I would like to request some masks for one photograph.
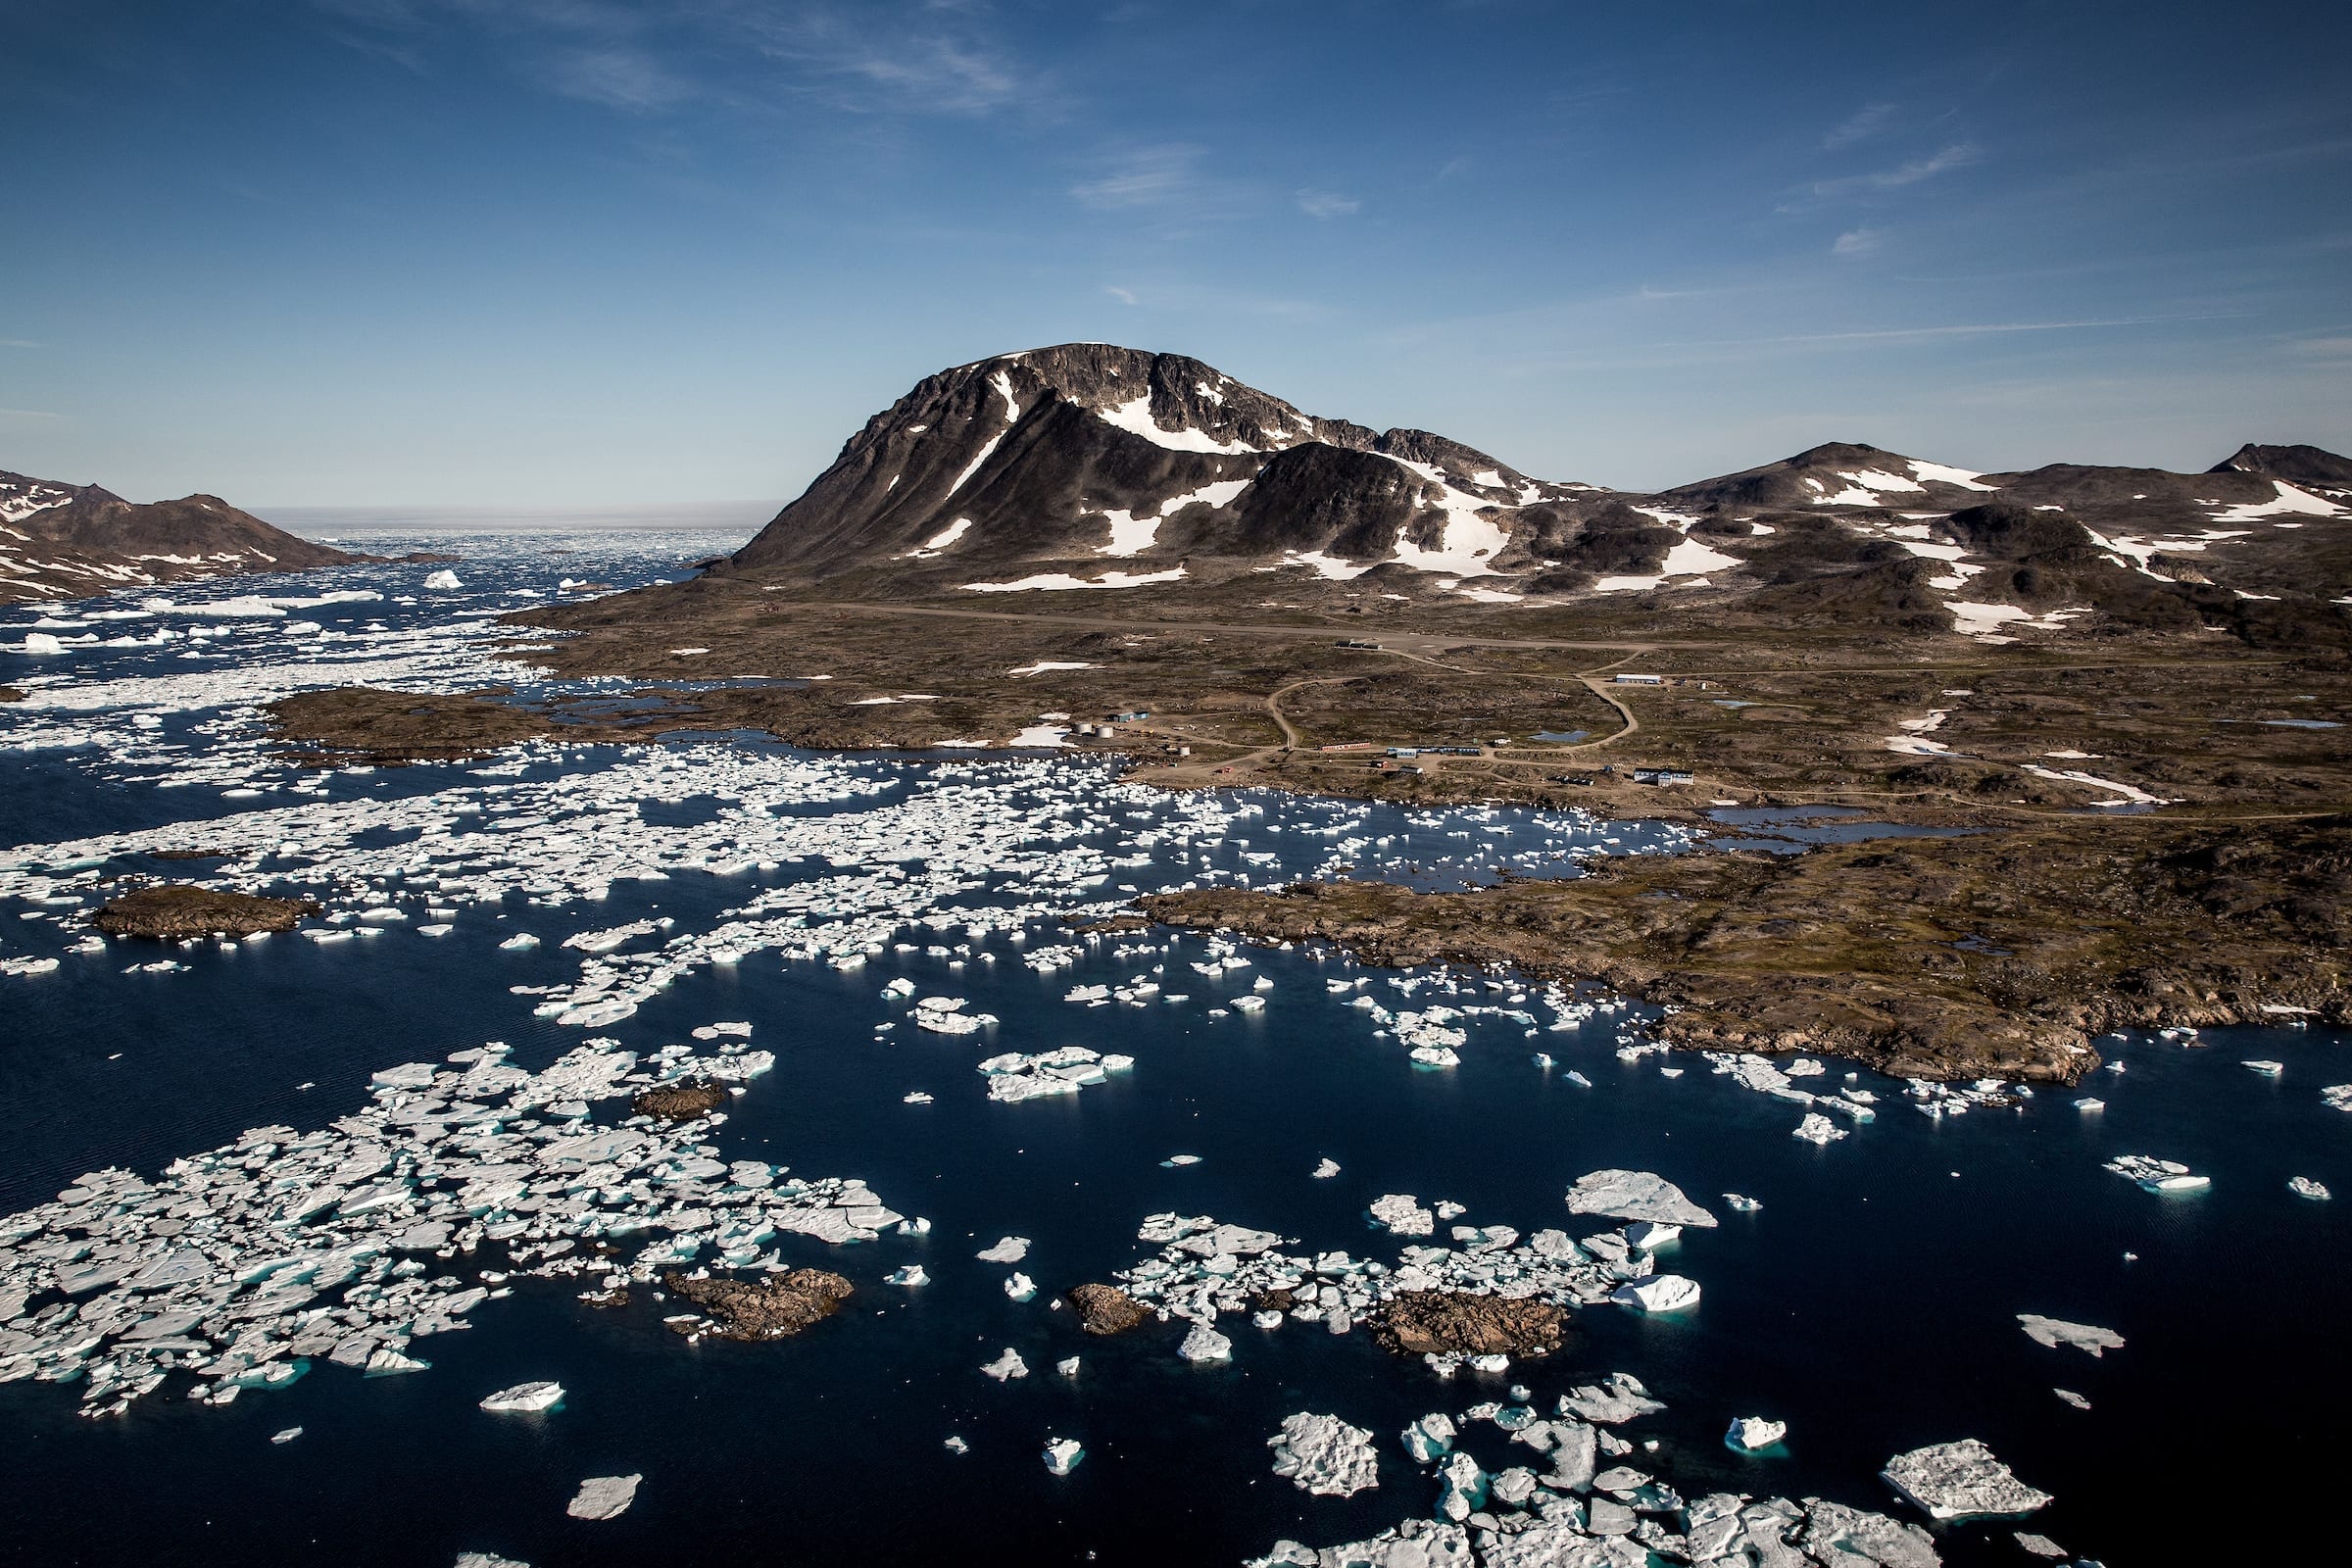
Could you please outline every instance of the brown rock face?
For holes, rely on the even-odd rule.
[[[93,923],[107,934],[168,939],[289,931],[305,917],[320,914],[323,906],[315,901],[272,899],[180,885],[165,885],[140,890],[108,903],[93,913]]]
[[[805,1267],[783,1276],[755,1281],[718,1277],[698,1280],[670,1271],[662,1276],[665,1289],[699,1307],[716,1322],[713,1337],[750,1342],[769,1341],[794,1336],[834,1313],[853,1292],[851,1283],[839,1275]]]
[[[657,1087],[640,1093],[631,1101],[634,1112],[669,1121],[691,1120],[716,1110],[725,1104],[729,1097],[725,1089],[713,1084],[681,1084]]]
[[[1376,1338],[1385,1348],[1401,1354],[1441,1353],[1537,1355],[1559,1349],[1567,1334],[1565,1315],[1560,1307],[1539,1299],[1516,1299],[1448,1292],[1408,1292],[1397,1295],[1375,1313],[1371,1324]]]
[[[1111,1286],[1089,1283],[1071,1290],[1065,1298],[1079,1315],[1084,1332],[1107,1336],[1126,1332],[1149,1320],[1152,1314],[1121,1290]]]

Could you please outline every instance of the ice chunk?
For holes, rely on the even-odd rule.
[[[976,1254],[979,1260],[1002,1264],[1018,1263],[1024,1259],[1031,1244],[1027,1238],[1007,1236],[990,1248]]]
[[[1024,1273],[1015,1272],[1004,1282],[1004,1289],[1008,1298],[1017,1302],[1025,1302],[1034,1298],[1037,1293],[1037,1288],[1033,1280]]]
[[[1474,1457],[1467,1452],[1457,1451],[1448,1455],[1438,1468],[1443,1487],[1438,1508],[1443,1517],[1459,1524],[1487,1502],[1488,1483],[1485,1473]]]
[[[952,1435],[944,1440],[943,1446],[950,1451],[959,1455],[969,1451],[969,1444],[958,1435]]]
[[[2121,1348],[2125,1344],[2124,1337],[2110,1330],[2033,1314],[2018,1314],[2018,1320],[2030,1338],[2047,1348],[2074,1346],[2098,1358],[2106,1348]]]
[[[1084,1455],[1084,1448],[1075,1440],[1049,1438],[1045,1446],[1043,1457],[1049,1472],[1055,1476],[1068,1476]]]
[[[364,1375],[369,1378],[404,1374],[430,1369],[430,1362],[409,1356],[389,1347],[382,1347],[373,1350],[367,1360]]]
[[[1644,1221],[1629,1227],[1624,1234],[1631,1247],[1647,1251],[1678,1242],[1682,1233],[1682,1226]]]
[[[1788,1431],[1788,1423],[1751,1416],[1733,1419],[1725,1438],[1727,1446],[1739,1450],[1753,1451],[1770,1447],[1782,1442]]]
[[[632,1503],[642,1477],[640,1473],[627,1475],[590,1478],[581,1483],[578,1493],[566,1507],[569,1516],[578,1519],[596,1521],[612,1519],[626,1511]]]
[[[1739,1194],[1727,1193],[1722,1195],[1727,1205],[1736,1212],[1750,1213],[1758,1211],[1764,1205],[1758,1200]]]
[[[1015,1349],[1007,1347],[999,1358],[981,1368],[984,1374],[1001,1383],[1028,1375],[1028,1369],[1024,1361]]]
[[[1695,1306],[1700,1298],[1700,1288],[1695,1282],[1679,1275],[1657,1275],[1622,1286],[1612,1293],[1609,1298],[1620,1303],[1635,1306],[1645,1312],[1660,1313],[1684,1310]]]
[[[1846,1130],[1838,1127],[1822,1114],[1815,1112],[1804,1116],[1790,1136],[1822,1147],[1849,1136]]]
[[[2034,1512],[2053,1500],[2050,1495],[2019,1482],[1981,1441],[1971,1439],[1913,1449],[1890,1459],[1881,1475],[1903,1496],[1939,1521],[1975,1516],[2010,1516]]]
[[[929,1283],[929,1278],[921,1266],[909,1264],[902,1267],[887,1277],[886,1283],[908,1287],[919,1287]]]
[[[551,1410],[561,1404],[566,1393],[562,1385],[552,1381],[534,1381],[514,1386],[490,1395],[479,1402],[480,1409],[493,1412],[539,1412]]]
[[[1407,1450],[1417,1462],[1433,1462],[1450,1450],[1457,1431],[1452,1419],[1441,1412],[1426,1415],[1403,1430],[1402,1441]]]
[[[2181,1193],[2201,1190],[2211,1185],[2210,1177],[2192,1172],[2185,1164],[2143,1155],[2125,1154],[2107,1162],[2104,1168],[2132,1181],[2150,1193]]]
[[[1327,1179],[1339,1175],[1342,1168],[1337,1162],[1325,1157],[1311,1174],[1314,1179]]]
[[[444,567],[427,575],[421,585],[428,590],[443,591],[453,591],[462,588],[463,584],[454,571]]]
[[[2331,1195],[2325,1185],[2314,1179],[2298,1176],[2289,1179],[2287,1186],[2289,1191],[2300,1198],[2316,1200],[2328,1200]]]
[[[536,936],[526,932],[520,932],[498,945],[502,951],[514,952],[526,951],[538,947],[541,943]]]
[[[1178,1354],[1189,1362],[1222,1361],[1231,1359],[1231,1341],[1204,1323],[1195,1323],[1178,1348]]]
[[[270,1441],[274,1445],[283,1445],[294,1441],[302,1436],[304,1429],[300,1426],[294,1426],[282,1430],[272,1435]]]
[[[1377,1454],[1371,1433],[1328,1415],[1301,1412],[1286,1418],[1278,1435],[1267,1442],[1274,1451],[1273,1473],[1291,1479],[1299,1490],[1318,1495],[1348,1496],[1377,1486]]]
[[[1585,1175],[1567,1195],[1567,1205],[1572,1213],[1598,1215],[1620,1219],[1710,1228],[1718,1223],[1711,1213],[1689,1200],[1677,1186],[1654,1173],[1609,1168]]]
[[[1073,1356],[1056,1362],[1055,1367],[1057,1374],[1065,1378],[1074,1378],[1079,1372],[1081,1365],[1081,1357]]]
[[[1410,1195],[1392,1194],[1381,1197],[1368,1206],[1370,1217],[1392,1234],[1399,1236],[1429,1236],[1434,1232],[1435,1217],[1431,1211],[1420,1206],[1417,1200]]]

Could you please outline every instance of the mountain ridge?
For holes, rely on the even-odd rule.
[[[2352,517],[2352,463],[2317,448],[2248,445],[2205,473],[2067,464],[1986,474],[1852,441],[1826,442],[1773,463],[1645,494],[1535,478],[1478,449],[1437,433],[1316,416],[1192,358],[1102,344],[1066,344],[988,358],[935,373],[866,421],[826,470],[723,567],[859,598],[1218,587],[1260,577],[1401,599],[1461,594],[1481,603],[1568,603],[1628,594],[1699,605],[1730,597],[1789,616],[1869,613],[1910,630],[1936,623],[1993,641],[2105,625],[2170,630],[2265,618],[2352,632],[2334,600],[2352,601],[2352,530],[2306,527]],[[2294,600],[2292,612],[2245,608]]]
[[[215,495],[199,494],[148,504],[131,503],[94,484],[75,486],[0,469],[0,602],[54,598],[77,598],[122,588],[215,576],[298,571],[358,561],[360,557],[287,533]]]

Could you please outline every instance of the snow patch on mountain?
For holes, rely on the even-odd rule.
[[[1161,428],[1152,417],[1151,411],[1151,395],[1148,391],[1129,402],[1094,409],[1098,416],[1115,427],[1143,437],[1168,450],[1231,456],[1252,453],[1259,449],[1241,443],[1221,443],[1205,432],[1189,427],[1171,431]]]

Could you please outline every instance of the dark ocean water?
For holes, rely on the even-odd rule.
[[[2287,1548],[2253,1544],[2253,1513],[2211,1480],[2215,1447],[2256,1451],[2265,1494],[2295,1500],[2332,1495],[2352,1277],[2340,1206],[2290,1196],[2288,1177],[2311,1176],[2352,1200],[2352,1121],[2318,1093],[2352,1076],[2344,1038],[2299,1027],[2102,1043],[2130,1070],[1964,1116],[1930,1119],[1870,1073],[1879,1118],[1824,1150],[1788,1137],[1801,1112],[1687,1060],[1619,1059],[1621,1019],[1528,1038],[1515,1021],[1476,1018],[1458,1068],[1422,1071],[1323,982],[1363,972],[1311,951],[1251,953],[1271,988],[1262,1013],[1207,1014],[1222,991],[1186,967],[1206,946],[1158,932],[1099,940],[1075,968],[1038,975],[999,937],[995,964],[890,952],[850,973],[767,955],[687,976],[604,1033],[645,1051],[716,1019],[749,1020],[777,1059],[714,1137],[724,1155],[858,1178],[934,1231],[843,1249],[788,1236],[784,1256],[844,1272],[858,1290],[842,1316],[782,1345],[688,1344],[662,1326],[663,1302],[592,1310],[564,1283],[521,1279],[463,1331],[416,1342],[429,1373],[368,1380],[336,1366],[216,1409],[165,1391],[107,1420],[79,1418],[73,1385],[0,1384],[0,1558],[11,1562],[444,1564],[468,1548],[535,1562],[1236,1563],[1285,1537],[1334,1544],[1429,1511],[1437,1489],[1396,1441],[1407,1421],[1531,1385],[1539,1401],[1618,1369],[1639,1375],[1670,1408],[1627,1430],[1678,1489],[1825,1496],[1908,1517],[1875,1474],[1890,1454],[1973,1436],[2058,1501],[2024,1525],[2112,1565],[2322,1558],[2325,1528],[2296,1524]],[[188,950],[176,974],[122,974],[120,950],[0,984],[0,1214],[45,1200],[80,1171],[115,1163],[145,1173],[265,1122],[317,1128],[362,1103],[369,1072],[503,1039],[533,1068],[579,1042],[508,989],[572,977],[560,935],[653,915],[705,924],[744,897],[746,880],[687,874],[527,917],[547,945],[527,955],[497,950],[524,906],[467,906],[448,938]],[[1165,1209],[1282,1232],[1304,1250],[1394,1255],[1361,1211],[1387,1192],[1464,1203],[1467,1223],[1590,1231],[1560,1201],[1578,1175],[1611,1165],[1659,1171],[1722,1217],[1661,1259],[1704,1287],[1698,1309],[1667,1318],[1587,1308],[1559,1356],[1446,1382],[1352,1334],[1226,1318],[1233,1361],[1192,1366],[1173,1354],[1180,1328],[1090,1341],[1050,1297],[1149,1256],[1136,1224]],[[24,846],[283,804],[223,794],[293,775],[159,789],[161,769],[111,747],[31,753],[0,792],[7,842]],[[1265,1441],[1296,1410],[1337,1413],[1380,1438],[1381,1486],[1348,1500],[1310,1497],[1271,1475]],[[1134,1055],[1136,1069],[1079,1095],[1007,1105],[985,1100],[979,1056],[1072,1043]],[[1368,822],[1439,883],[1471,880],[1507,854],[1503,814]],[[906,1013],[878,993],[897,974],[1004,1020],[981,1039],[874,1028]],[[2127,1152],[2183,1160],[2214,1179],[2207,1193],[2158,1198],[2100,1168]],[[1192,1004],[1085,1007],[1062,1000],[1072,985],[1120,982],[1159,963]],[[2129,1342],[2099,1360],[2027,1340],[2021,1311],[2112,1327]],[[633,1472],[645,1485],[621,1519],[585,1525],[563,1508],[583,1476]],[[1028,1236],[1039,1298],[1016,1304],[974,1252],[1004,1235]],[[1950,1562],[2022,1563],[2005,1522],[1937,1527]],[[474,1406],[491,1390],[537,1377],[564,1383],[564,1406],[539,1417],[491,1417]],[[328,801],[458,787],[461,769],[335,776]],[[1742,1457],[1721,1446],[1726,1422],[1752,1413],[1791,1423],[1785,1456]],[[218,710],[167,719],[207,746],[240,744]],[[1049,1435],[1082,1441],[1086,1460],[1057,1480],[1039,1461]],[[647,833],[682,829],[710,812],[690,797],[647,816]],[[517,552],[459,570],[525,582],[536,559]],[[977,1370],[1009,1345],[1033,1375],[1002,1386]],[[106,651],[110,679],[159,667],[156,650]],[[1489,1427],[1465,1444],[1494,1469],[1514,1453]],[[883,1276],[914,1261],[934,1283],[908,1292]],[[1620,850],[1664,844],[1658,834],[1607,828]],[[404,624],[390,601],[333,610]],[[1303,871],[1324,842],[1257,871]],[[57,942],[4,931],[7,955]],[[2250,1056],[2283,1061],[2276,1080],[2237,1065]],[[1760,1212],[1730,1212],[1727,1190],[1761,1199]],[[1178,867],[1123,872],[1147,888]],[[1520,820],[1522,849],[1551,828]]]

